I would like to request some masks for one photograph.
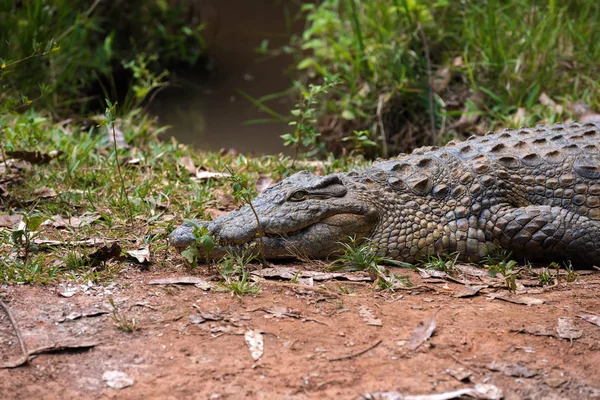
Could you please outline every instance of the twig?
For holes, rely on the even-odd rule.
[[[432,145],[435,145],[437,141],[437,137],[435,125],[435,113],[433,97],[433,83],[431,62],[429,50],[427,40],[421,24],[419,22],[418,27],[419,36],[422,42],[423,48],[425,55],[427,68],[428,82],[428,97],[430,116],[431,131],[431,135]]]
[[[388,142],[387,134],[383,122],[382,116],[383,100],[384,96],[383,94],[379,96],[378,102],[377,109],[378,124],[380,132],[382,147],[382,155],[384,158],[388,158],[388,145],[387,140]]]
[[[22,354],[22,357],[18,361],[11,364],[3,364],[0,368],[14,368],[29,362],[29,354],[27,351],[23,340],[16,322],[10,310],[4,301],[0,300],[0,306],[2,307],[9,318],[15,332],[15,334],[19,343]]]
[[[113,142],[115,154],[115,161],[117,168],[118,173],[121,183],[121,194],[125,199],[127,203],[130,217],[130,222],[133,222],[133,210],[126,191],[125,185],[125,181],[122,174],[118,156],[118,147],[116,138],[115,121],[111,121],[111,124],[113,136]]]
[[[465,362],[462,361],[456,357],[454,355],[450,354],[450,357],[456,362],[464,367],[468,369],[474,373],[478,374],[480,373],[471,366]]]
[[[351,359],[357,357],[366,353],[380,345],[382,342],[382,340],[380,340],[368,348],[356,353],[346,356],[335,358],[327,359],[331,362],[340,361]]]

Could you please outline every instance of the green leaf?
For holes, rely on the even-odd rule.
[[[36,217],[31,217],[27,218],[26,223],[27,230],[31,232],[32,231],[36,231],[40,226],[43,221],[42,217],[38,216],[34,216]]]

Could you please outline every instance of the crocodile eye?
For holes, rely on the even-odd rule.
[[[290,201],[301,201],[306,199],[308,195],[308,194],[306,191],[302,190],[298,190],[290,195],[289,198]]]

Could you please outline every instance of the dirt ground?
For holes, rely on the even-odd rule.
[[[427,395],[445,393],[481,384],[494,385],[479,398],[499,398],[501,390],[505,399],[577,399],[600,398],[600,329],[593,317],[600,314],[600,272],[581,272],[576,281],[543,288],[526,279],[517,294],[511,294],[499,284],[472,271],[454,280],[424,277],[413,271],[400,271],[408,275],[415,287],[394,292],[374,290],[372,282],[327,279],[322,281],[308,279],[298,283],[278,279],[260,280],[261,293],[240,297],[212,289],[207,291],[193,285],[149,285],[153,279],[192,276],[210,281],[212,274],[203,267],[192,273],[181,268],[165,272],[152,268],[146,272],[132,265],[125,267],[116,281],[103,285],[78,285],[71,283],[44,286],[10,285],[1,286],[2,300],[14,318],[27,351],[32,354],[29,363],[16,367],[0,369],[0,398],[5,399],[298,399],[321,398],[402,398],[376,392],[397,392],[407,395]],[[23,355],[6,309],[0,311],[0,362],[4,365],[14,363]],[[262,356],[255,362],[244,334],[251,331],[265,342]],[[141,329],[131,332],[119,330],[111,312],[116,307],[121,327],[135,325]],[[422,321],[421,328],[435,328],[431,337],[413,333]],[[126,374],[120,385],[110,379],[111,370]],[[309,269],[309,264],[289,264],[282,267]],[[465,283],[488,285],[477,292]],[[357,280],[365,277],[359,273],[352,273]],[[437,397],[406,397],[425,400]]]

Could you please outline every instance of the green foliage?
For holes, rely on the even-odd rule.
[[[230,293],[238,297],[243,295],[259,293],[261,290],[258,284],[249,279],[248,264],[256,260],[256,256],[252,250],[239,254],[234,254],[228,253],[220,260],[217,268],[222,278],[218,285],[219,289]]]
[[[514,292],[517,288],[516,279],[522,271],[522,268],[517,268],[518,264],[515,260],[511,260],[512,253],[504,251],[501,251],[494,255],[486,257],[484,264],[488,269],[489,276],[495,277],[499,272],[505,280],[505,285],[509,290]]]
[[[62,0],[34,0],[22,1],[0,0],[0,19],[2,26],[0,33],[0,112],[12,111],[27,106],[36,100],[43,99],[46,106],[55,112],[68,109],[87,110],[90,101],[100,104],[101,98],[87,96],[94,85],[109,83],[105,90],[110,97],[116,98],[114,72],[125,68],[133,70],[134,80],[143,79],[149,80],[148,74],[155,78],[155,82],[147,82],[133,87],[134,96],[139,99],[146,95],[145,91],[163,85],[164,73],[155,72],[160,67],[182,62],[194,63],[204,51],[204,45],[201,35],[202,25],[187,22],[182,6],[169,6],[165,1],[145,0],[136,0],[124,2],[77,2]]]
[[[541,103],[540,96],[545,94],[562,104],[579,100],[596,109],[600,104],[600,83],[598,79],[597,62],[600,57],[600,26],[596,23],[600,17],[600,3],[592,0],[559,2],[515,0],[466,1],[459,4],[445,0],[325,0],[315,4],[305,4],[302,8],[308,22],[302,35],[293,37],[291,44],[298,60],[296,70],[302,76],[317,82],[335,75],[342,82],[332,89],[326,105],[317,110],[315,117],[338,116],[341,133],[347,135],[353,130],[368,130],[382,148],[379,153],[385,155],[384,137],[402,150],[406,140],[413,140],[413,145],[432,144],[446,139],[448,127],[468,108],[471,114],[480,115],[483,128],[493,128],[497,125],[530,125],[540,121],[550,123],[570,117],[568,107],[552,107]],[[408,125],[423,129],[416,138],[403,138]],[[429,115],[433,111],[435,132],[431,133]],[[516,110],[524,107],[524,118],[515,118]],[[349,144],[360,147],[361,143],[350,139]],[[447,80],[439,89],[436,82]]]
[[[298,83],[295,83],[301,94],[301,99],[295,106],[291,113],[295,120],[288,124],[295,127],[294,132],[282,135],[285,146],[290,146],[294,148],[294,153],[292,165],[297,158],[301,149],[312,149],[308,156],[324,151],[318,145],[319,132],[317,126],[317,105],[322,101],[324,96],[332,88],[340,83],[336,76],[324,77],[324,85],[308,84],[308,91]]]
[[[329,270],[336,271],[365,271],[369,273],[375,282],[375,286],[381,290],[389,290],[393,291],[401,287],[410,287],[412,284],[407,276],[398,275],[379,264],[386,263],[399,267],[410,268],[415,268],[410,264],[386,259],[377,255],[377,251],[373,243],[369,241],[359,240],[350,236],[347,243],[340,243],[343,247],[341,256],[332,262]]]
[[[459,252],[447,255],[427,255],[422,262],[423,266],[427,269],[431,269],[440,271],[445,272],[450,275],[454,275],[457,271],[456,270],[455,265],[459,256]]]

